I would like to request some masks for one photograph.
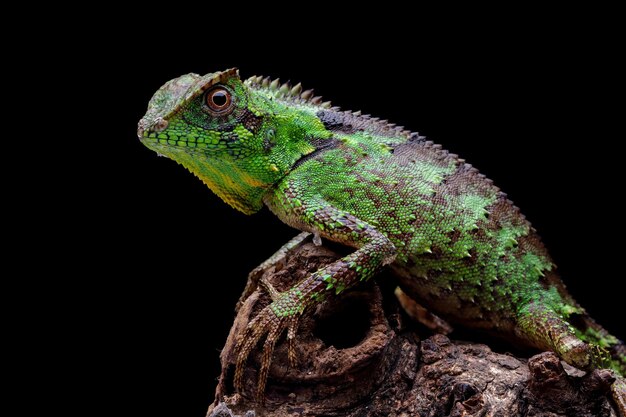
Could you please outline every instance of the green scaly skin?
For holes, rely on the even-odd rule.
[[[394,269],[405,293],[453,323],[491,331],[525,345],[554,351],[570,364],[585,369],[606,365],[626,375],[626,351],[624,344],[595,323],[568,294],[534,228],[496,186],[465,161],[420,136],[369,116],[340,111],[300,88],[257,76],[242,82],[236,69],[199,76],[191,73],[168,82],[152,97],[145,117],[139,122],[139,138],[147,147],[184,165],[228,204],[249,215],[259,210],[264,204],[284,222],[297,229],[353,247],[355,252],[316,272],[283,294],[268,288],[273,300],[249,325],[240,342],[234,385],[240,390],[245,360],[260,339],[266,335],[257,393],[262,398],[274,344],[284,329],[288,329],[290,360],[295,361],[293,346],[299,316],[310,306],[370,278],[387,265]],[[211,96],[218,88],[232,99],[230,104],[218,112],[211,108]],[[291,245],[275,256],[280,257]]]

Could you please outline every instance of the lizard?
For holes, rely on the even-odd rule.
[[[315,272],[285,292],[279,292],[266,282],[262,282],[273,301],[251,320],[238,342],[234,386],[240,392],[243,385],[243,368],[252,350],[265,337],[257,387],[257,399],[262,401],[274,346],[286,329],[290,364],[296,366],[295,343],[299,317],[311,306],[373,277],[384,268],[392,268],[404,293],[451,323],[495,333],[519,344],[543,350],[551,350],[571,365],[586,370],[606,366],[626,376],[626,348],[623,342],[598,325],[569,294],[536,230],[500,189],[468,162],[422,136],[361,112],[343,111],[301,86],[257,75],[243,80],[236,68],[204,75],[187,74],[167,82],[153,96],[136,132],[141,142],[150,149],[181,164],[201,180],[226,203],[245,214],[254,214],[265,205],[283,222],[302,232],[259,267],[263,269],[279,261],[287,252],[311,235],[317,245],[323,238],[354,248],[353,252]]]

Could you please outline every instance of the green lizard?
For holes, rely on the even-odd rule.
[[[626,375],[626,346],[593,321],[569,295],[535,230],[505,194],[471,165],[415,133],[358,112],[344,112],[301,88],[255,76],[242,82],[236,69],[202,75],[190,74],[171,80],[155,93],[138,127],[138,136],[145,146],[182,164],[228,204],[246,214],[257,212],[264,204],[285,223],[303,232],[263,265],[269,265],[311,233],[318,244],[321,237],[355,248],[354,252],[316,272],[282,294],[268,287],[273,302],[251,321],[239,342],[234,387],[241,389],[244,362],[259,340],[265,335],[264,353],[258,380],[258,393],[262,398],[275,342],[287,328],[290,360],[295,364],[294,343],[299,317],[310,306],[370,278],[388,264],[394,270],[405,293],[453,323],[494,332],[522,344],[553,351],[570,364],[585,369],[606,365]]]

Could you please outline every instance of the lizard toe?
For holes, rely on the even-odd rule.
[[[291,315],[283,315],[277,314],[277,308],[274,302],[262,310],[248,325],[238,341],[236,348],[237,353],[234,383],[235,390],[239,392],[243,392],[244,385],[243,380],[245,365],[252,351],[263,336],[265,336],[265,341],[262,350],[262,354],[261,365],[258,376],[256,400],[260,403],[264,403],[264,394],[268,375],[276,342],[284,330],[288,327],[289,355],[290,366],[295,366],[295,346],[294,344],[298,321],[299,314]],[[276,297],[280,296],[277,292]]]

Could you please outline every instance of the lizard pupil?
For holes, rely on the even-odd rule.
[[[216,92],[212,97],[213,103],[217,106],[222,107],[226,104],[227,100],[226,95],[222,92]]]
[[[222,114],[230,110],[231,105],[232,101],[230,92],[224,88],[218,87],[209,91],[206,96],[206,103],[208,107],[211,111],[215,113]]]

